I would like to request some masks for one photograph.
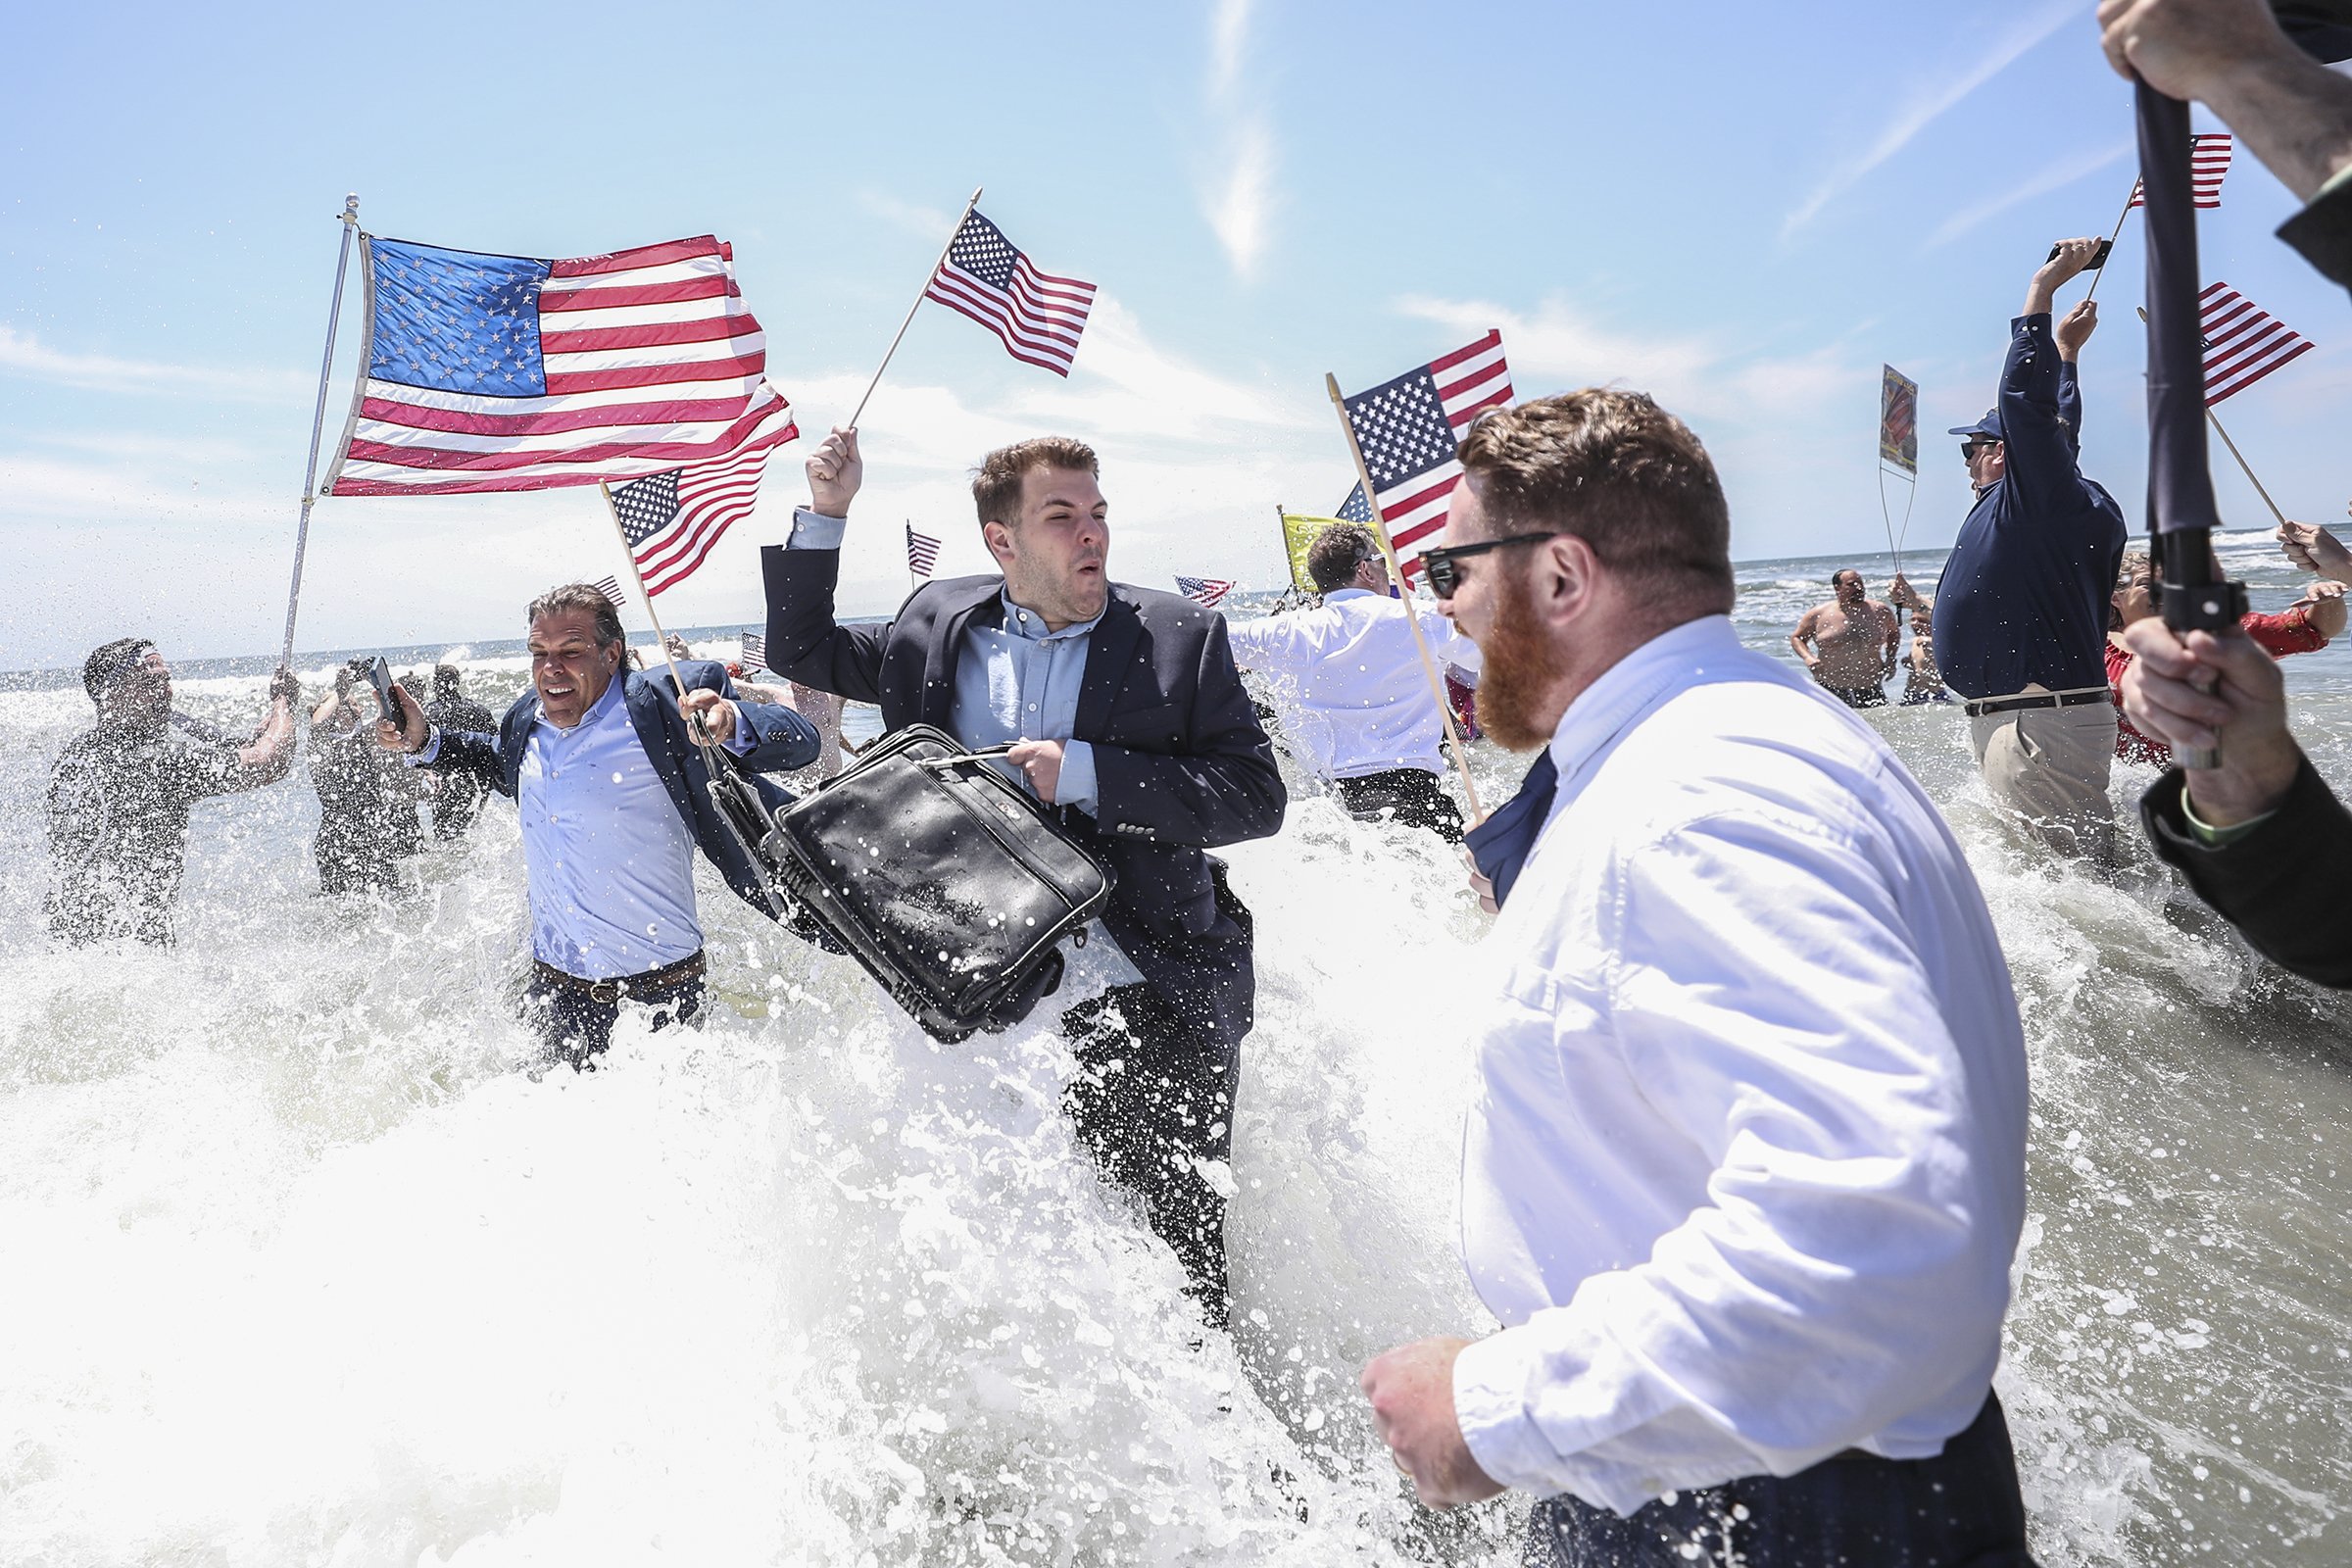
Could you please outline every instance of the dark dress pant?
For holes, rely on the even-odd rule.
[[[689,1021],[701,1010],[706,983],[700,974],[668,986],[640,986],[622,982],[625,991],[609,984],[593,987],[536,971],[522,999],[522,1016],[539,1037],[546,1065],[568,1065],[577,1070],[593,1070],[594,1058],[607,1051],[623,1002],[652,1010],[652,1029]]]
[[[1541,1500],[1534,1510],[1523,1561],[1531,1568],[2033,1568],[2011,1441],[1998,1401],[1989,1394],[1980,1414],[1935,1457],[1896,1461],[1850,1450],[1790,1477],[1756,1476],[1657,1499],[1626,1518],[1566,1495]]]
[[[1198,1161],[1225,1161],[1230,1153],[1240,1055],[1183,1017],[1154,987],[1139,982],[1115,987],[1063,1012],[1062,1026],[1080,1069],[1065,1095],[1065,1108],[1104,1177],[1139,1198],[1152,1230],[1173,1250],[1191,1278],[1188,1289],[1210,1327],[1227,1328],[1230,1316],[1224,1233],[1226,1199],[1199,1172]]]
[[[1375,820],[1386,813],[1400,823],[1432,831],[1449,844],[1461,844],[1465,830],[1459,808],[1444,790],[1439,776],[1419,768],[1406,767],[1334,781],[1338,794],[1351,815],[1363,820]]]

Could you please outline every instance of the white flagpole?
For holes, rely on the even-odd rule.
[[[982,192],[982,187],[975,187],[962,212],[952,228],[949,237],[932,269],[926,272],[923,286],[918,291],[873,376],[847,423],[849,427],[855,428],[865,407],[927,293],[930,284],[951,252],[955,239],[975,207]]]
[[[350,247],[357,224],[358,197],[351,192],[339,217],[343,228],[316,405],[313,431],[300,507],[296,547],[282,642],[280,667],[290,667],[307,542],[308,527],[315,502],[316,467],[322,435],[323,419]]]

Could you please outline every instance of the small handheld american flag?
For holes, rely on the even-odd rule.
[[[741,637],[741,651],[739,662],[747,672],[764,669],[764,638],[762,633],[747,632]]]
[[[2218,281],[2204,288],[2200,296],[2199,329],[2204,351],[2204,377],[2207,406],[2217,404],[2251,385],[2313,348],[2313,343],[2257,307],[2228,284]]]
[[[1416,580],[1421,569],[1413,546],[1443,526],[1452,487],[1462,470],[1457,457],[1459,438],[1485,408],[1509,404],[1514,394],[1498,331],[1490,331],[1477,341],[1379,386],[1344,399],[1346,416],[1372,485],[1379,514],[1408,581]]]
[[[2200,209],[2219,209],[2222,186],[2231,161],[2232,141],[2229,132],[2198,134],[2192,138],[2191,171],[2193,205]],[[2126,211],[2145,206],[2143,182],[2136,179]]]
[[[789,411],[780,409],[770,416],[778,427],[763,433],[772,438],[720,462],[656,474],[610,490],[612,506],[650,599],[682,581],[701,565],[729,527],[753,511],[769,451],[794,433]]]
[[[617,578],[610,574],[597,580],[591,585],[603,594],[617,612],[627,608],[627,599]]]
[[[1175,579],[1178,592],[1206,608],[1214,608],[1224,600],[1236,585],[1233,581],[1196,577],[1179,574]]]
[[[973,209],[966,215],[923,295],[968,317],[994,332],[1011,357],[1066,377],[1094,300],[1096,284],[1044,273],[985,217]]]
[[[909,521],[906,525],[906,547],[908,567],[911,573],[920,578],[929,579],[933,573],[941,543],[940,539],[915,531]]]

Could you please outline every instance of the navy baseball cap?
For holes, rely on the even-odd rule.
[[[2003,440],[1997,410],[1990,410],[1977,422],[1968,426],[1951,428],[1947,434],[1959,436],[1984,436],[1996,440]]]

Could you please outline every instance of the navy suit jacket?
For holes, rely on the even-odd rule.
[[[1116,879],[1103,924],[1148,981],[1183,1015],[1230,1053],[1252,1025],[1254,991],[1250,916],[1203,849],[1273,834],[1283,820],[1288,794],[1233,661],[1222,615],[1176,595],[1112,583],[1104,614],[1091,633],[1072,737],[1094,747],[1098,801],[1095,814],[1064,808],[1063,822],[1111,867]],[[768,547],[761,552],[769,608],[766,648],[770,667],[796,681],[879,706],[887,731],[921,722],[952,732],[956,665],[969,625],[1001,625],[1003,577],[977,576],[932,582],[910,595],[889,625],[839,625],[834,615],[839,551]]]
[[[760,874],[709,798],[709,769],[689,735],[665,671],[659,679],[623,670],[623,701],[651,763],[704,855],[718,868],[730,888],[759,910],[770,912]],[[789,709],[740,699],[722,664],[701,661],[680,661],[677,667],[689,690],[711,690],[735,703],[739,720],[758,741],[740,760],[762,802],[771,809],[792,800],[791,794],[758,775],[765,771],[790,771],[817,760],[821,742],[812,724]],[[503,717],[495,737],[444,731],[433,767],[466,774],[504,795],[514,798],[530,730],[541,712],[537,692],[526,689]]]

